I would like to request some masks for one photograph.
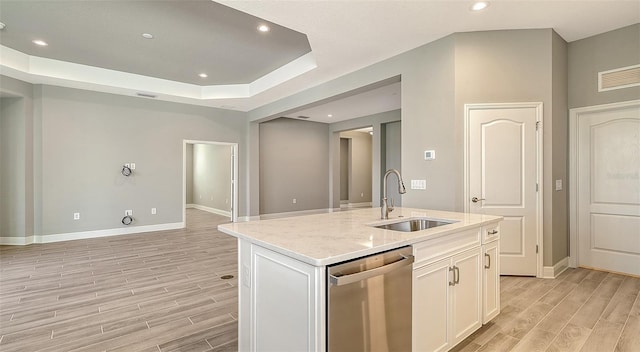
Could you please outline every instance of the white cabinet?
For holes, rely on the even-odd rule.
[[[239,351],[325,351],[325,322],[324,267],[315,267],[240,239],[239,244],[241,269],[240,273],[239,336]]]
[[[483,257],[483,281],[482,285],[483,293],[483,323],[484,325],[500,313],[500,254],[499,225],[487,228],[483,228],[483,243],[482,247]]]
[[[482,324],[482,259],[480,241],[480,228],[451,235],[444,239],[423,242],[413,246],[416,259],[413,276],[413,346],[413,350],[422,352],[433,351],[447,351],[479,328]]]

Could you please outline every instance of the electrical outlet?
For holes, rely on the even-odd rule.
[[[130,163],[130,168],[133,170],[135,170],[136,166],[136,164],[134,163]]]
[[[251,271],[249,266],[247,265],[243,265],[242,280],[243,285],[246,287],[251,287],[250,283],[251,281]]]
[[[297,199],[295,198],[293,198],[292,201],[293,204],[296,204],[297,203]]]
[[[364,197],[364,193],[361,193],[361,197]]]
[[[151,213],[152,215],[156,215],[157,213],[157,209],[155,208],[151,208]]]
[[[426,180],[411,180],[411,189],[418,189],[425,190],[426,188]]]
[[[73,215],[73,219],[75,220],[79,220],[80,218],[80,213],[74,213]]]
[[[125,216],[132,216],[132,210],[125,210]]]

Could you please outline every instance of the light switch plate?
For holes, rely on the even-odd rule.
[[[426,189],[426,180],[411,180],[411,189],[419,189],[423,190]]]
[[[563,183],[562,179],[559,179],[555,180],[555,190],[558,191],[562,190],[563,188]]]

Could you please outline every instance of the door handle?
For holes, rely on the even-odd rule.
[[[484,268],[487,269],[489,269],[491,266],[491,258],[489,254],[487,253],[485,253],[485,256],[488,260],[488,264],[485,264]]]
[[[454,267],[454,284],[459,284],[459,278],[460,280],[459,273],[459,267],[455,266]]]
[[[477,203],[477,202],[485,200],[486,199],[482,198],[473,197],[471,200],[472,202]]]
[[[386,265],[365,271],[360,272],[352,274],[338,276],[330,275],[330,282],[332,285],[339,286],[349,284],[355,282],[364,280],[373,277],[382,275],[413,263],[415,259],[413,255],[403,255],[401,259]]]
[[[449,286],[454,286],[456,284],[455,275],[455,266],[453,267],[449,267],[449,272],[453,272],[453,281],[449,281]]]

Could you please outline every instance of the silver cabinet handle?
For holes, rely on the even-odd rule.
[[[491,266],[491,256],[487,253],[485,253],[485,256],[488,260],[488,265],[487,263],[484,267],[485,269],[489,269]]]
[[[386,265],[369,270],[364,271],[352,274],[339,276],[330,275],[330,281],[332,285],[339,286],[348,284],[364,280],[373,277],[382,275],[405,266],[412,264],[414,261],[414,255],[406,255],[401,259]]]
[[[449,272],[453,272],[453,281],[449,281],[449,286],[454,286],[456,284],[455,279],[455,266],[453,267],[449,267]]]
[[[455,284],[459,284],[460,276],[459,271],[459,267],[455,266],[454,267],[455,271],[454,272],[454,282]]]
[[[485,200],[486,199],[482,198],[473,197],[471,200],[472,202],[477,203],[477,202]]]
[[[490,235],[494,235],[498,233],[498,231],[496,230],[490,230],[492,231],[488,231],[489,236]]]

